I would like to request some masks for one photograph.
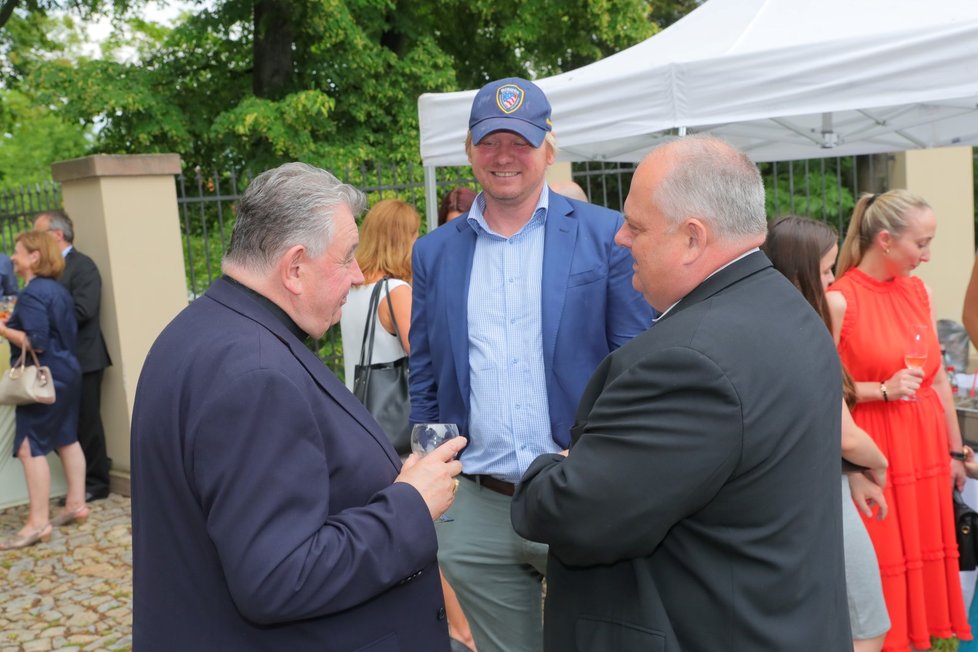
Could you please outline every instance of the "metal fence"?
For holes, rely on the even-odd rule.
[[[236,203],[254,176],[250,170],[207,170],[197,167],[178,176],[176,180],[186,268],[188,295],[191,300],[203,293],[220,273],[220,262],[227,245],[234,219]],[[366,194],[370,205],[387,198],[398,198],[414,205],[423,216],[425,209],[423,168],[415,165],[381,165],[372,166],[363,165],[335,172],[342,180],[359,188]],[[343,374],[343,360],[342,343],[338,327],[333,327],[312,346],[327,365],[342,378]],[[466,168],[441,169],[442,179],[438,185],[441,189],[462,185],[474,187],[476,183]]]
[[[34,217],[43,211],[61,209],[62,201],[60,184],[50,181],[0,190],[0,252],[12,252],[14,239],[18,233],[32,228]]]

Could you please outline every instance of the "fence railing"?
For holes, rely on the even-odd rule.
[[[220,273],[220,261],[226,249],[234,221],[235,206],[254,175],[250,170],[205,170],[199,167],[186,171],[177,177],[178,208],[181,221],[189,298],[193,299],[203,293]],[[366,165],[335,172],[338,177],[362,190],[367,196],[370,205],[387,198],[399,198],[415,206],[423,216],[425,208],[423,168],[415,165],[401,166],[382,164],[370,167]],[[313,347],[332,370],[342,377],[343,373],[342,342],[338,326],[329,330]],[[449,168],[442,176],[440,188],[461,185],[474,186],[475,182],[466,168]]]
[[[62,201],[60,184],[50,181],[12,188],[0,189],[0,252],[9,253],[13,248],[14,239],[18,233],[32,228],[34,217],[43,211],[61,209]]]

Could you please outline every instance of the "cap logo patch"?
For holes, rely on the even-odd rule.
[[[511,114],[520,108],[523,102],[525,95],[524,91],[519,87],[514,84],[505,84],[497,89],[496,96],[497,105],[502,112],[506,114]]]

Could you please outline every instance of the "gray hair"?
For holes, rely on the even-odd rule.
[[[661,180],[651,199],[671,224],[676,225],[686,216],[696,216],[708,223],[722,240],[737,240],[748,237],[767,234],[764,185],[758,168],[745,154],[719,138],[698,134],[675,140],[663,146],[672,158],[673,164]]]
[[[337,208],[346,205],[356,217],[366,207],[366,198],[360,190],[342,182],[329,172],[304,163],[294,162],[266,171],[254,178],[238,204],[236,219],[225,258],[226,262],[257,271],[266,271],[289,248],[298,244],[304,245],[311,257],[321,256],[333,237],[333,217]]]
[[[72,244],[74,235],[72,221],[65,211],[59,209],[57,210],[45,211],[37,214],[34,221],[36,222],[39,218],[43,217],[47,218],[49,230],[58,230],[62,232],[65,241]]]

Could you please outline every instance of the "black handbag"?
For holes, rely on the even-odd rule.
[[[978,565],[978,513],[965,503],[959,491],[955,490],[953,494],[956,535],[959,553],[959,569],[963,571],[975,570]]]
[[[384,289],[394,329],[394,335],[400,342],[400,336],[388,288],[389,277],[385,277],[375,285],[370,298],[359,361],[354,370],[354,394],[365,406],[385,432],[398,454],[403,456],[410,454],[410,404],[408,380],[409,369],[407,356],[388,362],[371,364],[380,292]]]

